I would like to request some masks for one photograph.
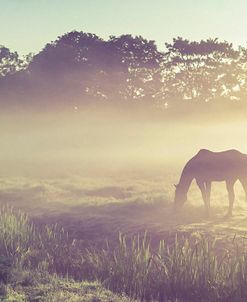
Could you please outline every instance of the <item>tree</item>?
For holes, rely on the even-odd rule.
[[[130,35],[124,35],[119,37],[111,36],[109,40],[105,41],[95,35],[81,32],[73,31],[60,37],[55,41],[46,45],[44,49],[34,57],[28,69],[34,79],[38,79],[42,91],[64,94],[70,93],[75,95],[77,99],[85,99],[96,98],[108,100],[115,100],[139,98],[152,93],[155,94],[155,90],[150,84],[153,79],[152,75],[159,66],[163,56],[157,49],[154,41],[149,41],[141,37],[133,37]]]
[[[2,77],[13,74],[20,70],[24,68],[25,62],[25,60],[20,59],[18,53],[16,52],[11,52],[9,49],[4,46],[0,46],[0,77]]]
[[[193,41],[191,42],[178,36],[171,44],[166,43],[167,50],[165,68],[163,72],[165,82],[168,90],[166,91],[168,98],[208,101],[216,98],[229,97],[234,88],[238,83],[237,78],[235,77],[237,70],[237,63],[239,59],[239,52],[234,50],[232,44],[225,42],[220,42],[216,39],[201,40],[200,42]]]
[[[121,81],[122,87],[119,88],[119,92],[124,99],[152,99],[156,96],[157,90],[157,84],[161,85],[160,79],[157,75],[161,63],[163,59],[163,53],[159,52],[154,41],[150,41],[140,36],[123,35],[119,37],[111,36],[108,43],[115,51],[113,52],[117,54],[116,66],[114,70],[118,70],[122,72],[122,76]]]

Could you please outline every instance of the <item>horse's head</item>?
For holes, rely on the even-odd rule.
[[[179,184],[177,185],[175,185],[176,190],[175,191],[174,205],[174,209],[175,211],[182,207],[182,205],[186,202],[187,198],[187,193],[184,192],[184,191]]]

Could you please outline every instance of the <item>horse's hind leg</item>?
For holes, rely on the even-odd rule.
[[[239,181],[240,181],[245,192],[245,200],[247,203],[247,178],[240,178]]]
[[[196,180],[198,186],[201,192],[202,196],[205,206],[206,212],[206,216],[209,217],[210,211],[210,196],[211,186],[211,182],[209,186],[208,187],[206,182],[205,184],[205,182],[200,180]]]
[[[211,182],[207,182],[205,183],[206,189],[206,202],[205,206],[206,205],[207,214],[209,217],[210,213],[210,204],[211,188]]]
[[[228,212],[226,216],[228,217],[232,216],[233,205],[235,197],[234,190],[234,186],[235,180],[228,180],[227,182],[226,180],[226,185],[228,193],[229,203],[229,207]]]

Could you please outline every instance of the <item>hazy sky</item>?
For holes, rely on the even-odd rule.
[[[55,39],[59,35],[74,29],[95,33],[105,38],[111,35],[118,35],[125,33],[141,35],[147,38],[156,40],[160,49],[164,48],[164,42],[168,41],[177,36],[198,40],[204,38],[215,37],[232,42],[236,45],[242,44],[246,47],[247,35],[247,0],[137,0],[0,0],[0,44],[4,45],[23,54],[30,52],[38,52],[48,42]]]

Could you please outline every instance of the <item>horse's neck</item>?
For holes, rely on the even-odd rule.
[[[187,193],[188,191],[192,181],[194,177],[192,172],[190,168],[191,167],[185,167],[181,175],[179,183],[179,186],[184,193]]]

